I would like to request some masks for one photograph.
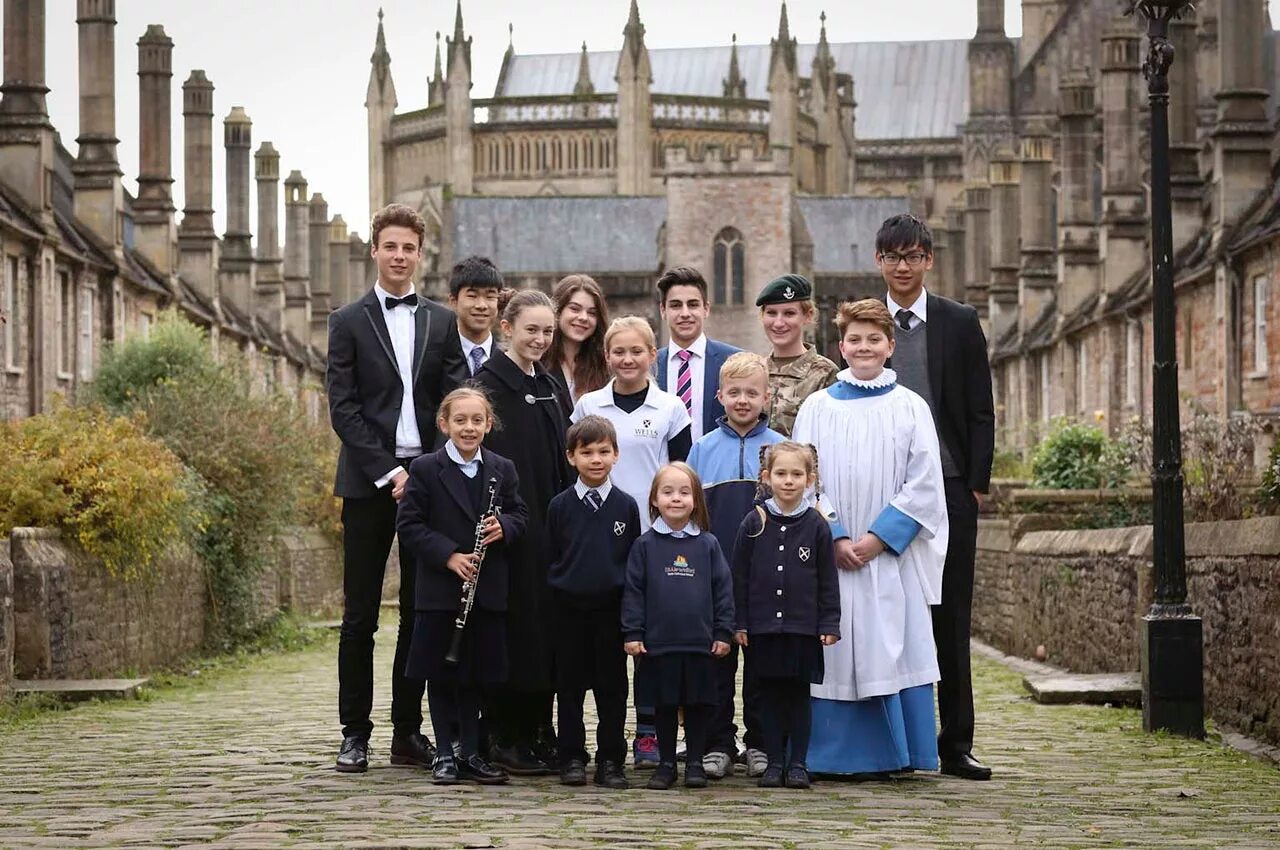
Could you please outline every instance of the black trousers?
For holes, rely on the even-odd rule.
[[[724,753],[732,757],[736,756],[735,737],[739,728],[735,725],[735,696],[737,688],[737,673],[740,655],[743,663],[743,685],[742,714],[744,731],[743,742],[747,748],[764,750],[763,725],[761,714],[761,691],[759,683],[753,675],[748,653],[742,653],[736,642],[727,656],[715,660],[717,687],[719,698],[712,715],[707,748],[710,753]]]
[[[970,656],[971,610],[974,584],[978,505],[966,482],[962,478],[948,477],[945,481],[945,492],[950,530],[943,578],[942,603],[932,608],[933,628],[941,677],[938,688],[940,722],[939,753],[943,759],[971,752],[975,727]]]
[[[597,710],[596,763],[607,760],[623,764],[626,752],[625,727],[628,684],[626,655],[622,648],[619,604],[615,603],[601,607],[584,609],[563,604],[559,606],[556,640],[557,695],[559,756],[562,765],[575,758],[587,761],[586,732],[583,716],[586,690],[592,690]]]
[[[385,568],[394,537],[397,504],[388,485],[372,498],[343,499],[344,607],[338,654],[339,710],[344,736],[356,735],[368,738],[372,729],[374,635],[377,630]],[[423,682],[406,679],[404,674],[414,623],[415,562],[402,547],[400,553],[399,627],[392,669],[392,697],[391,716],[395,735],[400,736],[419,732],[422,724]]]

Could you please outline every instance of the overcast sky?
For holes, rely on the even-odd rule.
[[[244,106],[253,121],[253,145],[269,139],[281,154],[281,177],[298,168],[350,227],[367,236],[367,128],[364,101],[380,4],[385,10],[385,28],[400,112],[423,108],[434,59],[435,32],[453,33],[454,0],[329,0],[324,4],[303,0],[122,0],[117,3],[116,53],[117,133],[126,186],[133,192],[138,168],[137,41],[149,23],[162,23],[173,42],[173,158],[176,206],[182,208],[182,146],[181,85],[193,68],[204,69],[214,85],[214,201],[218,233],[225,231],[225,180],[221,122],[233,106]],[[462,0],[466,33],[473,37],[473,98],[492,97],[511,22],[518,54],[577,52],[584,40],[593,51],[619,48],[629,0],[506,2],[499,0]],[[791,33],[803,43],[817,41],[820,11],[825,10],[830,41],[902,40],[970,37],[977,26],[974,0],[843,0],[792,0],[788,4]],[[734,32],[744,44],[766,43],[777,31],[779,5],[775,0],[639,0],[649,48],[727,44]],[[71,0],[47,2],[47,78],[51,118],[73,154],[78,127],[76,24]],[[1019,2],[1007,0],[1006,25],[1011,36],[1021,32]]]

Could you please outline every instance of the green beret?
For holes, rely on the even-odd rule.
[[[813,293],[812,283],[802,275],[790,273],[773,280],[762,289],[756,301],[756,306],[804,301],[811,300]]]

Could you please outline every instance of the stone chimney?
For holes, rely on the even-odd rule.
[[[255,283],[255,311],[277,330],[283,330],[285,298],[279,243],[279,156],[270,141],[264,141],[254,156],[258,209],[257,223],[258,229]]]
[[[372,270],[372,262],[370,254],[370,246],[356,233],[352,232],[349,236],[348,269],[347,283],[348,289],[348,303],[358,300],[371,288],[375,274]]]
[[[161,25],[150,25],[137,43],[138,53],[140,146],[138,194],[133,206],[135,221],[135,246],[164,276],[176,272],[176,243],[175,208],[172,196],[173,181],[171,158],[172,123],[171,90],[173,43]]]
[[[311,297],[309,271],[310,216],[306,181],[300,171],[294,169],[285,181],[285,245],[284,254],[285,328],[296,340],[305,345],[309,344],[311,339]]]
[[[1263,59],[1264,38],[1270,27],[1266,17],[1265,0],[1219,0],[1219,34],[1220,90],[1217,94],[1217,122],[1212,132],[1215,224],[1217,232],[1238,219],[1250,203],[1270,182],[1270,128],[1266,114],[1268,91]]]
[[[352,302],[349,277],[349,260],[350,244],[347,225],[340,214],[334,216],[329,225],[329,260],[330,310],[336,310]]]
[[[1060,84],[1060,183],[1058,203],[1059,241],[1058,245],[1060,266],[1058,304],[1060,319],[1071,317],[1098,288],[1098,234],[1096,220],[1094,178],[1096,163],[1096,149],[1094,85],[1087,72],[1076,72],[1065,76]]]
[[[1193,10],[1170,22],[1170,40],[1175,50],[1175,60],[1170,70],[1170,155],[1173,244],[1175,252],[1194,238],[1202,226],[1202,204],[1203,182],[1200,170],[1200,145],[1198,140],[1199,66],[1197,51],[1198,42],[1196,14]]]
[[[623,195],[638,195],[648,193],[652,172],[652,120],[651,91],[652,75],[649,55],[644,40],[645,28],[641,22],[636,0],[631,0],[628,20],[623,32],[624,40],[615,76],[617,87],[617,140],[616,145],[617,193]]]
[[[73,166],[75,215],[109,248],[114,249],[118,263],[123,260],[124,195],[118,158],[115,122],[115,0],[77,0],[77,20],[79,36],[80,133],[76,141],[79,147],[77,159]]]
[[[1146,193],[1142,184],[1144,166],[1139,150],[1139,118],[1143,114],[1141,92],[1145,87],[1140,71],[1139,36],[1132,18],[1118,18],[1108,26],[1102,37],[1103,180],[1102,197],[1103,210],[1100,249],[1102,260],[1102,290],[1104,298],[1114,295],[1134,274],[1148,266]]]
[[[252,123],[242,106],[235,106],[224,120],[224,140],[226,159],[226,177],[227,227],[222,246],[222,260],[219,269],[222,293],[243,315],[251,317],[254,311],[252,296],[253,260],[249,217],[251,172],[250,159]]]
[[[330,244],[328,206],[322,194],[314,193],[309,204],[309,272],[311,291],[311,344],[323,353],[327,351],[328,318],[332,307],[330,301],[332,286],[329,279],[330,269]]]
[[[990,165],[991,207],[991,251],[989,301],[990,338],[993,342],[1001,338],[1010,327],[1016,324],[1019,295],[1018,281],[1020,264],[1019,246],[1020,226],[1019,222],[1021,161],[1011,146],[1006,144],[997,148]]]
[[[212,193],[212,167],[213,163],[212,126],[213,111],[212,102],[214,87],[202,70],[194,70],[183,86],[184,143],[184,202],[183,219],[179,229],[180,270],[185,280],[204,296],[213,301],[217,299],[216,280],[218,261],[218,244],[213,222]]]
[[[457,0],[455,27],[453,38],[446,39],[449,58],[445,103],[448,182],[454,195],[469,195],[473,193],[473,148],[472,135],[473,113],[470,91],[472,83],[471,60],[471,39],[464,35],[461,0]]]
[[[1020,208],[1019,320],[1021,333],[1026,334],[1053,298],[1057,275],[1055,251],[1056,223],[1052,214],[1054,158],[1052,136],[1044,124],[1037,121],[1028,124],[1021,139]]]
[[[3,60],[3,84],[0,88],[0,176],[47,227],[53,228],[52,174],[55,161],[55,135],[47,113],[45,75],[45,0],[4,0],[3,10],[4,55]]]

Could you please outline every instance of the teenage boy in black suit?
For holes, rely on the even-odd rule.
[[[938,690],[940,722],[939,751],[942,772],[968,779],[989,780],[992,771],[973,757],[974,714],[969,650],[979,497],[989,489],[995,434],[991,376],[986,340],[975,308],[924,291],[924,277],[934,264],[930,229],[916,217],[904,214],[888,218],[876,236],[876,260],[888,289],[885,302],[899,327],[895,329],[896,345],[891,364],[900,383],[923,397],[931,408],[939,436],[950,534],[944,569],[942,603],[933,607],[933,626],[941,677]]]
[[[373,650],[386,563],[395,532],[397,503],[403,496],[411,460],[435,447],[436,409],[442,398],[467,377],[455,318],[448,309],[415,294],[412,277],[418,265],[425,229],[422,217],[410,207],[394,203],[377,212],[371,224],[371,252],[379,277],[365,297],[330,314],[326,381],[332,425],[341,442],[334,493],[343,499],[344,609],[339,648],[339,710],[344,739],[335,765],[341,772],[364,772],[367,768],[373,694]],[[411,555],[400,549],[400,619],[392,675],[392,763],[430,767],[436,753],[430,741],[421,734],[423,683],[405,680],[404,671],[413,625],[415,566]]]

